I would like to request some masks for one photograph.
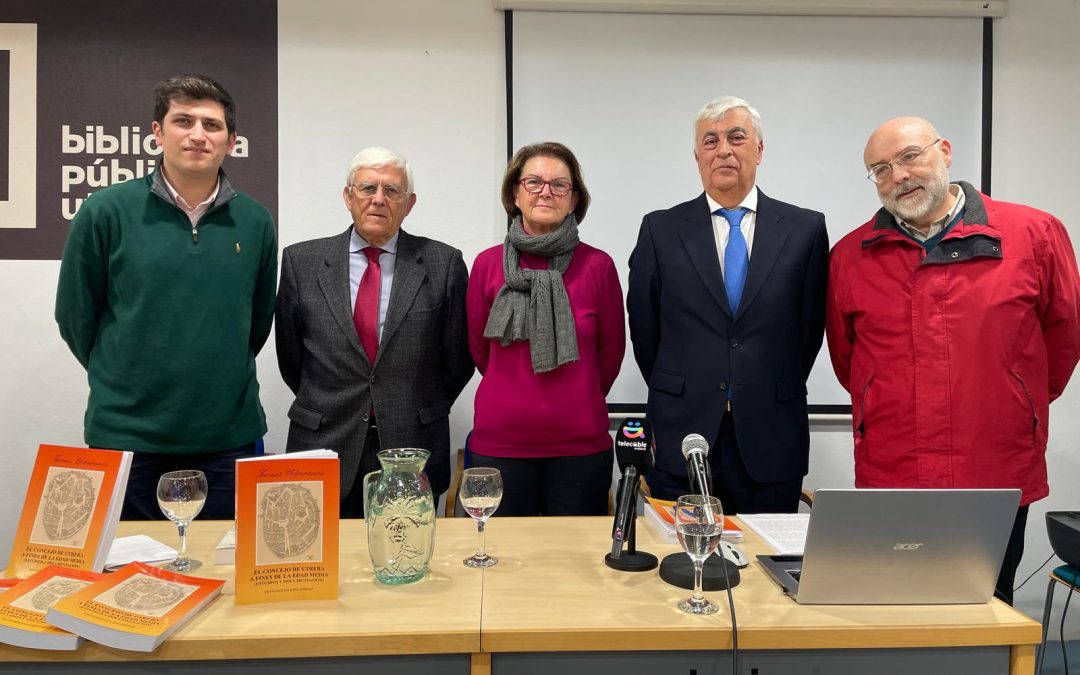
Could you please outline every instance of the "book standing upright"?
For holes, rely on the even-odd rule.
[[[43,444],[39,449],[31,475],[7,570],[9,576],[25,578],[50,565],[101,572],[108,554],[122,507],[132,458],[131,452],[68,447]]]
[[[236,460],[235,594],[237,604],[295,600],[337,599],[339,587],[339,460],[335,452],[327,450],[309,451]]]

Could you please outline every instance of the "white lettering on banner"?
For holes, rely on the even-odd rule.
[[[71,196],[73,188],[83,187],[96,189],[149,175],[159,163],[157,157],[163,151],[158,146],[152,132],[144,133],[139,126],[120,126],[118,130],[108,129],[101,125],[86,125],[81,133],[73,132],[71,125],[61,125],[61,153],[67,155],[84,155],[88,163],[84,165],[69,163],[61,166],[61,211],[63,219],[71,221],[90,192],[78,197]],[[244,158],[249,157],[249,143],[246,137],[238,136],[231,157]],[[105,158],[99,155],[113,155],[128,156],[125,160],[118,157]],[[145,155],[152,155],[154,159],[146,159]]]
[[[73,134],[69,125],[62,125],[62,153],[67,154],[77,153],[98,154],[144,154],[157,155],[161,153],[152,133],[142,134],[139,126],[121,126],[118,135],[107,134],[102,126],[86,126],[83,135]]]

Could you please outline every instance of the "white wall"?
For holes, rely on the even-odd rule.
[[[505,214],[497,194],[505,161],[505,86],[503,60],[503,16],[486,0],[443,2],[436,0],[402,0],[391,3],[359,3],[352,0],[279,1],[279,31],[280,239],[282,247],[299,241],[341,233],[352,221],[341,200],[347,166],[358,150],[371,145],[384,145],[404,155],[413,166],[417,203],[402,227],[411,233],[436,238],[462,250],[468,265],[480,251],[500,241],[505,233]],[[274,345],[270,343],[258,359],[262,396],[270,427],[266,440],[268,451],[283,451],[288,427],[286,413],[293,397],[278,375]],[[451,412],[452,447],[461,447],[471,423],[476,377]]]
[[[1050,212],[1065,222],[1075,250],[1080,250],[1080,205],[1075,198],[1075,172],[1071,168],[1080,156],[1080,135],[1076,130],[1075,111],[1080,104],[1080,45],[1075,38],[1080,28],[1080,5],[1074,0],[1041,0],[1010,3],[1008,15],[994,24],[994,85],[992,190],[994,198],[1029,204]],[[1044,513],[1050,510],[1075,510],[1080,508],[1080,377],[1078,371],[1062,397],[1051,405],[1048,450],[1050,496],[1032,505],[1029,513],[1025,554],[1017,574],[1017,584],[1042,565],[1052,553],[1046,535]],[[851,486],[853,482],[851,435],[847,425],[818,425],[812,429],[811,468],[805,483],[807,488]],[[1015,595],[1015,607],[1041,621],[1047,582],[1046,571],[1062,563],[1057,557]],[[1058,591],[1051,639],[1057,639],[1057,627],[1065,594]],[[1065,639],[1080,639],[1080,623],[1070,620]],[[980,177],[953,176],[979,183]]]
[[[701,15],[640,13],[520,12],[514,15],[514,140],[517,145],[552,137],[568,144],[580,160],[593,200],[581,229],[583,240],[600,245],[614,258],[624,289],[628,279],[628,262],[643,214],[691,199],[702,191],[693,155],[692,118],[708,98],[733,93],[751,102],[763,114],[764,158],[757,174],[758,185],[769,196],[826,213],[830,241],[836,243],[881,206],[860,159],[867,135],[882,121],[897,115],[896,81],[920,82],[920,99],[904,102],[904,113],[929,118],[954,146],[954,170],[964,175],[978,174],[981,158],[981,103],[982,19]],[[822,350],[806,383],[810,404],[847,404],[850,398],[835,377],[828,354]],[[643,401],[648,389],[637,367],[630,349],[607,400],[612,403]],[[553,97],[546,74],[552,72],[574,73]],[[836,105],[836,100],[851,97],[852,83],[859,82],[858,105]],[[904,51],[879,49],[903,34]]]
[[[501,239],[505,221],[496,194],[504,161],[505,142],[502,17],[487,0],[404,0],[394,3],[356,3],[349,0],[281,0],[279,9],[280,163],[280,229],[282,245],[343,231],[349,221],[340,200],[344,169],[352,154],[365,145],[384,144],[404,153],[415,165],[419,202],[404,226],[411,231],[439,238],[464,250],[466,261]],[[1074,38],[1080,27],[1080,6],[1073,0],[1045,0],[1010,4],[1010,14],[996,23],[994,195],[1033,204],[1059,215],[1068,225],[1075,246],[1080,243],[1080,208],[1071,189],[1080,148],[1072,111],[1080,105],[1080,48]],[[39,443],[81,444],[86,377],[57,335],[52,313],[58,262],[0,261],[0,464],[6,472],[0,499],[0,560],[6,560],[33,456]],[[1074,448],[1080,443],[1080,385],[1075,381],[1052,409],[1049,456],[1052,496],[1033,508],[1021,579],[1050,555],[1041,513],[1047,509],[1077,508],[1080,497],[1080,461]],[[814,426],[809,487],[844,487],[853,484],[850,430],[842,424]],[[257,360],[271,429],[267,441],[270,450],[283,449],[290,395],[278,376],[272,343]],[[472,386],[452,413],[453,444],[459,447],[471,422]],[[1041,612],[1045,576],[1039,575],[1017,595],[1020,608],[1037,617]]]
[[[1080,148],[1076,111],[1080,106],[1080,4],[1074,0],[1041,0],[1009,3],[1009,14],[995,24],[994,45],[995,53],[992,188],[995,198],[1031,204],[1050,212],[1066,223],[1075,251],[1080,251],[1080,205],[1076,198],[1076,169]],[[1048,468],[1051,496],[1033,505],[1029,515],[1025,555],[1017,582],[1050,557],[1044,515],[1047,510],[1080,510],[1080,372],[1075,373],[1063,396],[1051,405],[1048,450]],[[1028,614],[1041,618],[1047,580],[1044,572],[1037,575],[1017,596],[1017,606]],[[1080,639],[1080,621],[1071,620],[1066,631],[1066,639]],[[1059,614],[1054,614],[1052,638],[1056,639]],[[1055,612],[1059,612],[1065,596],[1059,592]],[[1055,557],[1047,569],[1062,564]]]
[[[0,566],[6,564],[37,447],[42,442],[82,446],[82,420],[87,394],[86,375],[60,338],[52,316],[59,261],[0,261],[0,464],[2,468],[4,489],[0,491]]]

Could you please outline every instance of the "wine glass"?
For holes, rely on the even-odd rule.
[[[166,473],[161,476],[157,488],[157,497],[159,506],[164,514],[177,525],[180,538],[180,548],[177,558],[163,567],[168,570],[183,572],[194,570],[202,566],[202,562],[190,559],[187,554],[186,537],[187,527],[202,509],[206,501],[208,489],[206,477],[202,471],[194,470],[181,470]]]
[[[502,472],[494,468],[471,468],[464,470],[460,487],[460,501],[465,511],[476,521],[479,535],[479,547],[474,555],[464,560],[466,566],[480,568],[493,566],[499,561],[486,553],[484,531],[486,520],[498,509],[503,492]]]
[[[693,614],[712,614],[719,611],[719,607],[705,598],[702,592],[702,570],[705,560],[716,551],[723,533],[723,514],[719,500],[715,497],[706,497],[699,495],[687,495],[679,497],[676,508],[676,530],[680,543],[693,562],[695,582],[693,596],[678,603],[678,609]]]

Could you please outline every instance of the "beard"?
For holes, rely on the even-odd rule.
[[[922,180],[908,180],[901,184],[885,195],[880,195],[883,206],[889,211],[906,222],[911,223],[918,222],[940,207],[949,195],[948,170],[942,162],[929,178]],[[900,200],[899,195],[920,187],[924,190],[917,195]]]

